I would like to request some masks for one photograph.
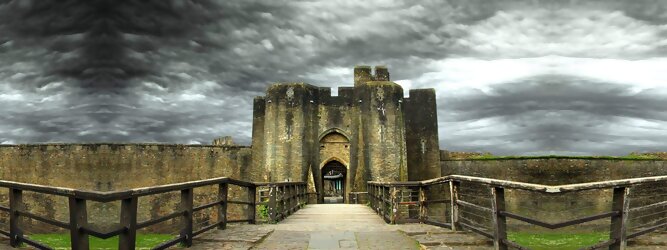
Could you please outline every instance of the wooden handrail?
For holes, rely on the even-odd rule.
[[[263,183],[257,183],[237,180],[226,177],[221,177],[209,179],[116,191],[103,192],[72,189],[8,181],[0,181],[0,187],[9,188],[10,207],[0,207],[0,212],[10,212],[10,232],[0,231],[10,237],[10,244],[15,247],[19,246],[23,243],[42,249],[50,249],[47,245],[24,237],[20,217],[31,218],[51,225],[70,230],[72,249],[89,249],[88,236],[103,238],[119,236],[119,249],[134,249],[137,230],[179,217],[183,218],[179,237],[158,245],[153,249],[162,249],[180,243],[186,246],[191,246],[193,236],[215,228],[224,229],[227,223],[242,222],[255,223],[255,206],[259,205],[256,199],[257,187],[268,186],[284,191],[271,210],[279,212],[282,218],[290,215],[307,203],[306,182]],[[63,222],[28,212],[25,208],[22,192],[24,191],[60,196],[69,198],[69,222]],[[176,191],[181,191],[181,201],[179,210],[164,216],[141,222],[137,222],[137,201],[139,197],[162,194]],[[121,210],[120,226],[111,231],[101,232],[89,228],[86,207],[86,201],[105,202],[122,201]],[[193,213],[212,207],[218,207],[218,221],[193,232]],[[212,185],[218,185],[218,200],[199,206],[193,206],[193,189]],[[248,206],[246,218],[241,220],[227,220],[227,204],[237,204]],[[228,200],[229,185],[234,185],[246,189],[248,194],[247,201]]]
[[[623,187],[641,184],[660,182],[667,182],[667,176],[660,176],[632,178],[608,181],[591,182],[561,185],[547,185],[503,180],[488,178],[468,176],[458,175],[449,175],[441,177],[422,181],[396,182],[381,182],[371,181],[367,182],[374,185],[391,187],[412,186],[425,186],[449,182],[450,181],[466,181],[494,186],[540,192],[548,194],[555,194],[560,193],[581,191],[595,189],[602,189],[618,187]]]
[[[420,216],[419,222],[448,227],[455,231],[457,227],[462,227],[492,239],[496,249],[505,249],[509,247],[522,248],[517,243],[507,240],[506,225],[506,218],[516,219],[534,225],[550,229],[555,229],[607,218],[611,218],[610,229],[610,240],[590,247],[604,247],[609,246],[610,249],[621,249],[627,244],[627,240],[667,226],[667,223],[655,225],[630,234],[628,232],[628,213],[633,212],[639,212],[649,209],[667,206],[667,201],[662,201],[629,209],[629,190],[636,185],[667,182],[667,176],[658,176],[560,185],[547,185],[459,175],[450,175],[423,181],[393,182],[368,181],[367,188],[370,206],[388,223],[410,222],[410,218],[397,218],[397,209],[401,206],[419,206]],[[556,223],[549,223],[532,218],[509,212],[505,210],[505,189],[514,189],[530,191],[548,195],[561,195],[567,193],[591,190],[613,189],[612,210],[602,213],[568,220]],[[431,201],[426,198],[423,191],[432,185],[449,184],[450,198],[437,200],[447,200],[450,205],[451,218],[449,223],[442,223],[429,220],[425,212]],[[491,198],[491,208],[458,199],[458,188],[462,183],[470,183],[481,184],[490,188]],[[460,206],[477,209],[487,215],[492,224],[491,232],[470,224],[468,220],[459,221]],[[414,201],[416,188],[420,190],[418,202]],[[407,197],[410,201],[403,201]]]

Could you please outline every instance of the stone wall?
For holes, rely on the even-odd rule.
[[[41,145],[0,145],[0,178],[4,180],[98,191],[112,191],[205,179],[226,176],[231,178],[255,181],[264,181],[268,178],[261,173],[250,171],[251,159],[251,148],[244,146],[180,145],[157,144],[45,144]],[[33,212],[63,221],[68,221],[67,199],[51,195],[42,195],[26,191],[24,195],[29,210]],[[145,220],[169,213],[178,207],[178,193],[174,192],[164,195],[148,196],[139,199],[139,220]],[[118,221],[118,217],[101,216],[109,213],[118,215],[119,202],[105,203],[88,202],[88,215],[91,223],[104,223]],[[215,198],[215,188],[195,188],[196,204],[202,204]],[[29,221],[33,232],[48,232],[54,229],[36,221]],[[0,190],[0,201],[7,205],[7,189]],[[234,191],[231,197],[241,195],[240,191]],[[205,216],[199,221],[211,219]],[[5,214],[0,220],[6,220]]]
[[[425,180],[441,176],[439,164],[438,165],[440,154],[439,149],[439,145],[436,98],[434,89],[414,89],[410,91],[410,97],[404,99],[404,104],[403,108],[405,117],[408,174],[408,180],[413,181]]]
[[[667,161],[663,160],[610,158],[604,158],[538,157],[533,158],[525,157],[518,158],[463,160],[444,159],[440,163],[442,175],[449,175],[453,174],[473,176],[549,185],[556,185],[652,176],[667,175]],[[561,195],[546,195],[525,191],[508,189],[506,194],[508,210],[523,215],[548,221],[553,223],[584,216],[610,211],[611,190],[596,190],[572,193]],[[588,229],[608,229],[603,225],[608,225],[608,220],[599,220],[582,226],[572,227],[567,230]],[[633,194],[638,196],[651,194],[637,189]],[[507,221],[519,227],[523,224],[513,220]]]

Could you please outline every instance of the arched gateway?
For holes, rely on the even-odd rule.
[[[347,176],[347,167],[341,163],[335,160],[327,163],[324,166],[321,170],[323,187],[322,191],[323,195],[323,203],[344,203],[344,197],[346,193],[345,187]]]
[[[330,129],[321,137],[319,154],[322,161],[320,165],[320,183],[318,192],[320,197],[318,197],[321,202],[328,203],[345,203],[349,180],[348,172],[350,155],[350,143],[348,137],[339,130],[334,129]]]

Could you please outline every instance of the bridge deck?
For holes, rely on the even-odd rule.
[[[387,225],[384,221],[369,208],[363,205],[341,204],[312,204],[290,216],[275,226],[275,231],[259,245],[255,249],[389,249],[419,249],[417,242]]]
[[[192,249],[331,249],[379,249],[386,250],[401,249],[420,250],[420,242],[430,249],[489,249],[487,240],[475,235],[464,233],[454,233],[449,230],[433,226],[420,224],[411,224],[391,225],[387,224],[367,206],[348,204],[310,204],[277,224],[247,225],[233,225],[225,230],[218,230],[197,239]],[[444,246],[445,241],[455,247]]]

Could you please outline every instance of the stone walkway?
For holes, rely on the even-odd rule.
[[[234,225],[223,231],[213,231],[195,239],[193,249],[342,249],[414,250],[419,249],[490,249],[488,241],[478,236],[466,233],[456,233],[449,230],[433,226],[420,224],[388,225],[376,214],[369,208],[363,205],[339,204],[311,204],[277,224],[249,225]]]

